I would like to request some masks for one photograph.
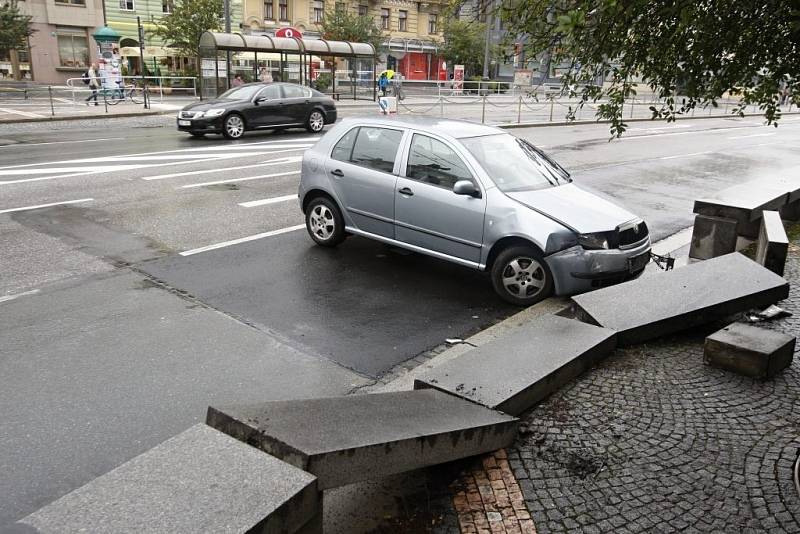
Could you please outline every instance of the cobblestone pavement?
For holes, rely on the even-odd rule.
[[[507,454],[539,533],[560,532],[779,532],[800,533],[800,500],[792,482],[792,468],[800,446],[800,360],[769,381],[759,381],[703,365],[702,343],[707,331],[697,331],[617,352],[526,415],[520,437]],[[792,286],[790,297],[780,305],[795,315],[764,325],[795,335],[800,334],[800,249],[793,244],[786,276]]]

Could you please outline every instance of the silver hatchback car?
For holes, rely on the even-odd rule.
[[[506,301],[525,307],[553,294],[574,294],[639,276],[650,259],[650,239],[646,223],[628,211],[577,187],[563,168],[535,146],[500,129],[463,121],[426,118],[344,118],[303,155],[299,197],[310,237],[319,245],[330,247],[340,244],[351,233],[491,273],[494,290]]]

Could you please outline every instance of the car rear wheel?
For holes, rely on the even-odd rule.
[[[229,139],[238,139],[242,137],[245,131],[245,126],[243,118],[239,115],[234,113],[225,118],[223,128],[223,135]]]
[[[344,224],[343,218],[337,205],[332,201],[325,197],[317,197],[311,201],[306,209],[306,224],[307,230],[312,239],[319,245],[327,247],[335,247],[345,239]]]
[[[531,246],[518,245],[510,247],[500,253],[492,266],[491,277],[494,289],[503,300],[519,306],[529,306],[550,296],[553,291],[553,282],[552,275],[542,255],[538,250]]]
[[[306,127],[308,131],[313,133],[317,133],[321,132],[324,127],[324,115],[318,110],[313,110],[310,114],[308,118],[306,123]]]

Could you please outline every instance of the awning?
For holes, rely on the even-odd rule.
[[[354,42],[265,36],[261,35],[244,35],[237,33],[207,32],[202,33],[199,43],[199,47],[202,55],[207,56],[215,55],[215,50],[229,51],[282,52],[298,54],[313,54],[321,56],[356,57],[373,57],[377,54],[372,44]]]

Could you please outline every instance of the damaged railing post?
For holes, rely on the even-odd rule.
[[[49,99],[51,108],[51,116],[55,116],[54,109],[53,99],[52,90],[52,86],[48,86]]]
[[[518,113],[517,122],[518,124],[521,123],[521,112],[522,100],[522,96],[521,93],[518,97]]]

